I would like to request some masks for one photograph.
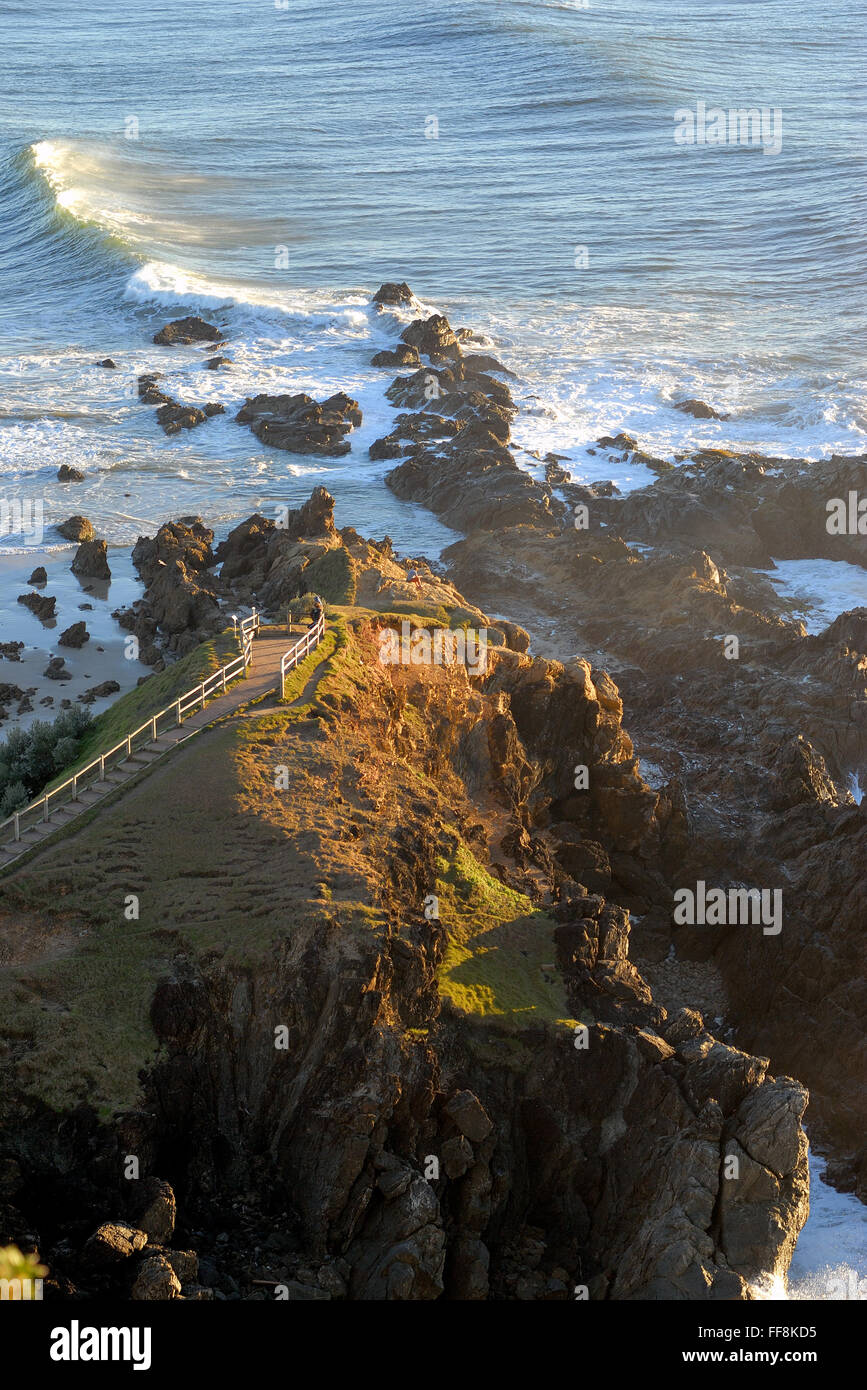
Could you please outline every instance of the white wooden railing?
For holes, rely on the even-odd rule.
[[[225,692],[229,683],[246,675],[252,660],[253,640],[260,627],[259,614],[255,610],[238,624],[237,635],[242,651],[236,659],[220,668],[199,685],[151,717],[112,748],[104,752],[69,778],[0,824],[0,846],[20,841],[23,831],[42,821],[47,821],[59,805],[78,800],[80,792],[89,783],[106,781],[106,768],[131,758],[134,748],[153,742],[161,732],[181,725],[185,717],[196,708],[203,709],[208,699]]]
[[[285,697],[285,683],[287,674],[311,651],[317,646],[322,639],[325,629],[325,617],[323,612],[315,625],[310,628],[283,656],[281,662],[281,676],[280,689],[281,699]]]

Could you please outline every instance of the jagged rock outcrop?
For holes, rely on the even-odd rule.
[[[58,638],[58,644],[74,648],[80,648],[91,639],[84,621],[79,621],[63,631]]]
[[[140,1100],[115,1093],[105,1121],[84,1106],[63,1129],[26,1098],[42,1063],[36,1050],[0,1108],[0,1149],[28,1172],[28,1189],[63,1199],[84,1232],[119,1219],[148,1236],[148,1245],[117,1263],[132,1297],[186,1298],[186,1286],[255,1297],[279,1282],[301,1300],[570,1299],[584,1286],[592,1298],[749,1298],[751,1279],[784,1267],[807,1206],[802,1088],[713,1036],[699,1013],[670,1017],[629,957],[630,913],[620,902],[589,892],[557,862],[560,845],[592,838],[614,866],[621,852],[652,862],[660,833],[656,797],[637,774],[617,688],[600,670],[533,659],[502,644],[489,649],[486,666],[384,664],[379,658],[383,618],[361,608],[342,632],[315,699],[317,717],[249,723],[230,773],[241,819],[211,816],[161,790],[158,823],[147,813],[148,780],[130,792],[150,974],[133,988],[154,1039]],[[90,951],[116,947],[116,860],[106,851],[64,912],[88,913]],[[219,774],[218,730],[198,737],[164,775],[194,787],[200,766]],[[241,854],[246,930],[231,957],[205,943],[236,908],[234,858]],[[26,885],[28,912],[66,876],[70,846],[61,841]],[[45,1252],[62,1277],[90,1291],[90,1277],[62,1243]],[[566,786],[577,761],[599,775],[598,797]],[[145,1186],[133,1193],[120,1175],[119,1155],[138,1154]],[[182,838],[153,871],[148,855],[169,836]],[[198,1270],[185,1263],[188,1225],[197,1228]],[[272,765],[291,768],[289,788],[275,793]],[[89,856],[96,821],[79,835],[74,854]],[[18,1106],[30,1104],[27,1125],[9,1123]],[[342,543],[360,557],[362,541],[346,534]],[[201,885],[195,905],[189,903],[189,878]]]
[[[47,622],[55,618],[56,597],[47,595],[27,593],[18,596],[16,601],[26,607],[32,612],[43,622]]]
[[[82,541],[77,550],[71,565],[72,572],[83,577],[101,579],[110,579],[111,573],[107,557],[107,542],[102,539],[90,539]]]
[[[342,392],[337,392],[320,404],[305,393],[277,395],[261,394],[247,400],[235,416],[236,422],[249,424],[253,432],[260,441],[275,447],[302,454],[316,453],[334,457],[350,452],[351,445],[345,437],[349,431],[362,423],[362,413],[357,402]]]
[[[145,648],[151,647],[158,630],[163,634],[168,650],[183,654],[226,624],[218,601],[222,590],[210,568],[215,563],[212,549],[213,533],[199,518],[187,517],[173,523],[165,523],[154,538],[140,537],[133,548],[132,559],[146,586],[143,597],[132,608],[115,614],[122,626],[135,633]],[[159,656],[155,648],[150,654],[154,662]]]
[[[406,282],[386,282],[378,289],[372,297],[372,303],[382,306],[412,305],[415,301],[413,293]]]

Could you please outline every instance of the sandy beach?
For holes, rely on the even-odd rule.
[[[76,549],[72,544],[69,549],[45,551],[35,547],[0,556],[0,642],[24,642],[18,660],[0,656],[0,687],[13,686],[25,693],[23,699],[6,691],[0,705],[6,712],[0,724],[3,736],[13,727],[27,728],[36,718],[50,719],[63,707],[62,702],[77,703],[79,696],[107,681],[116,681],[120,689],[88,705],[94,715],[100,713],[120,694],[134,687],[150,668],[125,656],[125,636],[111,612],[134,601],[143,592],[126,547],[109,549],[110,582],[78,577],[69,569]],[[16,599],[27,592],[57,597],[56,616],[45,623]],[[83,619],[90,638],[80,649],[58,645],[58,639],[65,630]],[[44,674],[52,657],[63,656],[71,680],[48,679]],[[48,582],[42,586],[29,585],[26,580],[37,566],[45,567]]]

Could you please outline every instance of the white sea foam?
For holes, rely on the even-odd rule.
[[[776,570],[766,572],[770,580],[780,591],[782,595],[793,602],[795,615],[801,618],[810,633],[819,633],[840,614],[854,608],[867,606],[867,570],[844,561],[835,561],[811,558],[799,560],[775,560]]]
[[[822,1180],[826,1165],[823,1158],[810,1154],[810,1215],[799,1237],[788,1275],[788,1298],[807,1299],[867,1301],[867,1207],[852,1194],[840,1193]]]

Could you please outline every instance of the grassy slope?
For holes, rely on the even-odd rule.
[[[324,911],[347,932],[383,932],[376,887],[389,865],[396,805],[422,777],[416,765],[379,745],[380,725],[366,718],[378,698],[351,628],[363,615],[331,610],[328,640],[293,674],[289,702],[305,692],[315,667],[325,658],[324,671],[305,702],[220,725],[169,756],[106,814],[67,835],[0,886],[0,951],[11,936],[25,943],[16,964],[0,966],[0,1066],[9,1040],[16,1057],[16,1083],[59,1109],[86,1099],[104,1116],[137,1103],[141,1073],[156,1057],[157,1042],[148,1019],[153,989],[178,952],[240,968],[266,969],[276,941],[299,930],[317,930]],[[547,980],[539,967],[554,960],[551,919],[483,869],[461,845],[450,861],[441,860],[436,890],[450,941],[440,973],[440,990],[457,1010],[518,1033],[525,1024],[564,1022],[567,1009],[557,972]],[[168,677],[185,686],[219,662],[217,649],[199,650],[134,695],[156,694],[156,707],[170,699]],[[349,721],[311,722],[315,708],[354,711]],[[275,790],[274,767],[284,763],[293,769],[289,792]],[[126,895],[139,896],[139,920],[124,919]]]
[[[504,885],[484,868],[466,848],[459,848],[451,859],[440,858],[435,892],[439,900],[439,912],[448,929],[449,941],[439,972],[439,992],[461,1011],[478,1017],[519,1025],[528,1022],[571,1023],[559,970],[543,971],[542,967],[556,962],[552,919],[532,905],[530,899]]]
[[[60,773],[51,785],[64,781],[76,771],[122,740],[127,734],[196,686],[218,669],[239,656],[239,644],[230,630],[202,644],[163,671],[153,675],[142,685],[121,696],[95,719],[92,728],[83,740],[77,759]]]

